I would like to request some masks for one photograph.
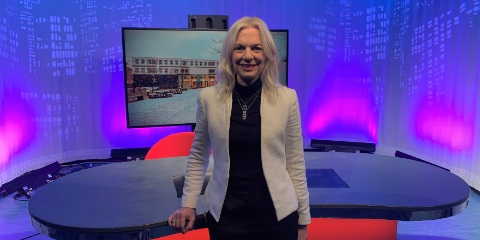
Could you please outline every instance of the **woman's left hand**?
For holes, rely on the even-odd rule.
[[[301,240],[306,240],[308,235],[308,232],[306,227],[301,229],[299,227],[298,232],[298,238],[296,239]]]

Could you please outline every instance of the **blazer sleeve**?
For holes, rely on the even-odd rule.
[[[295,90],[290,90],[292,91],[289,109],[288,120],[285,135],[286,166],[296,192],[298,203],[298,210],[299,216],[298,225],[306,225],[311,223],[310,209],[309,204],[309,196],[306,179],[305,165],[302,134],[301,125],[301,121],[298,100]]]
[[[185,207],[196,208],[201,191],[208,166],[211,146],[211,143],[208,131],[208,124],[204,95],[204,89],[202,89],[197,100],[197,106],[195,136],[192,145],[186,170],[181,207]]]

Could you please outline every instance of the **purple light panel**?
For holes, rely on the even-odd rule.
[[[378,111],[375,106],[374,95],[372,88],[371,79],[368,73],[362,73],[358,71],[354,71],[354,64],[349,65],[345,64],[337,67],[326,73],[325,79],[316,91],[308,109],[311,116],[306,125],[307,134],[313,138],[322,139],[360,141],[378,143]],[[342,69],[350,69],[349,72],[342,71]]]

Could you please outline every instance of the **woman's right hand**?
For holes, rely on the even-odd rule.
[[[195,211],[193,208],[183,207],[176,211],[169,217],[168,222],[169,226],[173,228],[177,231],[184,234],[193,228],[193,226],[195,218]],[[188,220],[189,222],[186,228],[185,227],[185,221]]]

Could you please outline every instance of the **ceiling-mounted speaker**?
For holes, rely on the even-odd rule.
[[[188,28],[209,29],[223,29],[228,30],[229,23],[228,16],[226,15],[188,15]]]

